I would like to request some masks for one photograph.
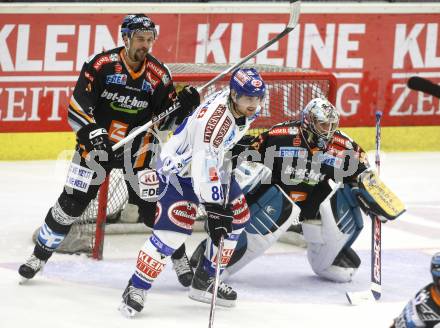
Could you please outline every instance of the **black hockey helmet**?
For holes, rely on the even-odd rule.
[[[125,16],[121,25],[121,34],[122,36],[126,35],[130,38],[134,32],[141,31],[149,31],[153,32],[155,40],[157,36],[157,31],[154,22],[147,16],[143,14],[130,14]]]
[[[440,291],[440,252],[436,252],[438,253],[434,254],[431,260],[431,272],[434,283]]]

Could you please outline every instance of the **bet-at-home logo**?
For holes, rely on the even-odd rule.
[[[114,110],[124,112],[130,114],[136,114],[140,111],[148,107],[148,101],[143,100],[139,100],[135,97],[119,95],[116,91],[115,93],[109,92],[106,89],[102,92],[101,97],[111,101],[109,106]]]

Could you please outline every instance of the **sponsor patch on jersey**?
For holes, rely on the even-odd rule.
[[[170,206],[168,210],[168,216],[171,221],[179,227],[187,230],[191,230],[195,220],[197,209],[196,205],[187,201],[178,201]]]
[[[108,55],[105,55],[101,56],[97,59],[93,65],[96,71],[99,71],[102,67],[104,65],[111,62],[118,61],[119,59],[119,55],[117,54],[112,54]]]
[[[65,186],[87,193],[91,183],[93,177],[94,171],[71,162],[69,169]]]
[[[300,135],[296,135],[296,136],[293,140],[293,146],[297,147],[301,145],[301,139]]]
[[[220,104],[208,120],[208,121],[205,127],[204,136],[204,141],[205,143],[209,143],[211,139],[213,133],[218,123],[226,110],[226,106],[222,104]]]
[[[327,153],[318,153],[318,161],[319,161],[324,164],[330,166],[337,168],[341,168],[343,164],[343,160],[341,158],[333,156]]]
[[[155,279],[161,273],[164,268],[164,264],[156,260],[141,250],[140,249],[138,256],[136,267],[136,268],[148,278]]]
[[[144,79],[142,85],[141,90],[147,92],[147,93],[152,91],[152,86],[149,82]]]
[[[155,170],[149,169],[145,169],[137,173],[139,184],[141,198],[145,200],[149,200],[156,199],[159,193],[159,181]]]
[[[125,138],[128,127],[128,124],[123,123],[116,120],[112,120],[110,126],[108,134],[110,140],[116,143]]]
[[[168,74],[164,74],[163,78],[162,76],[162,81],[165,87],[166,86],[171,82],[171,79],[169,75]]]
[[[160,82],[160,80],[155,77],[154,76],[154,75],[150,73],[152,72],[147,71],[146,73],[146,77],[149,82],[150,82],[153,87],[153,88],[157,87],[157,86]]]
[[[113,74],[111,75],[107,75],[106,78],[106,84],[111,84],[126,85],[127,79],[127,75],[125,74]]]
[[[122,73],[122,65],[118,63],[116,65],[115,63],[114,70],[117,75],[118,74]]]
[[[214,147],[218,148],[220,146],[232,123],[231,119],[228,117],[226,117],[219,129],[219,130],[213,142]]]
[[[289,194],[290,197],[292,201],[297,202],[303,201],[307,199],[307,193],[305,192],[295,191],[291,191]]]
[[[298,147],[280,147],[279,154],[280,157],[291,157],[306,158],[308,153],[306,148]]]
[[[336,135],[334,135],[332,141],[332,143],[335,143],[345,147],[347,149],[353,149],[353,146],[350,140],[340,136]]]
[[[273,136],[279,136],[296,135],[298,132],[298,128],[296,127],[278,127],[271,129],[268,133],[268,135]]]
[[[117,92],[109,92],[108,90],[104,89],[100,96],[108,100],[112,100],[110,107],[114,110],[131,114],[136,114],[140,111],[148,107],[149,102],[145,100],[140,100],[135,96],[126,95],[121,95]]]
[[[166,74],[164,70],[157,65],[150,61],[147,64],[147,68],[150,70],[157,76],[161,79],[162,79],[165,74]]]

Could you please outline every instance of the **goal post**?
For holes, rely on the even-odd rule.
[[[265,103],[260,115],[252,125],[249,134],[257,135],[278,123],[288,120],[299,119],[301,111],[310,100],[316,97],[325,97],[335,104],[336,97],[336,79],[334,75],[328,72],[305,70],[269,65],[257,65],[243,65],[243,67],[254,67],[259,71],[267,87]],[[86,253],[96,259],[102,259],[104,236],[110,233],[144,233],[148,231],[147,227],[142,223],[122,223],[118,222],[122,210],[128,205],[128,193],[124,178],[121,170],[114,169],[100,188],[97,198],[93,200],[79,220],[75,223],[66,239],[60,247],[60,251],[66,253]],[[188,64],[179,63],[167,65],[172,73],[174,84],[189,84],[195,87],[201,86],[224,70],[229,65],[215,64]],[[228,85],[230,76],[226,76],[204,89],[201,95],[202,99],[212,93]]]

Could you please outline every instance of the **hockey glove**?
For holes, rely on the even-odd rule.
[[[178,124],[182,123],[185,118],[200,104],[200,96],[197,90],[193,87],[188,85],[183,88],[177,95],[177,101],[180,103],[181,107],[177,112],[177,118],[176,123]]]
[[[232,233],[232,227],[233,213],[229,205],[226,209],[222,206],[218,204],[206,203],[208,204],[204,204],[207,217],[208,229],[208,233],[212,240],[215,245],[218,247],[221,236],[227,237],[228,233]]]
[[[113,162],[114,156],[108,136],[106,129],[99,127],[96,123],[91,123],[81,128],[77,133],[77,142],[84,147],[87,152],[98,151],[104,152],[108,155],[106,163]]]

